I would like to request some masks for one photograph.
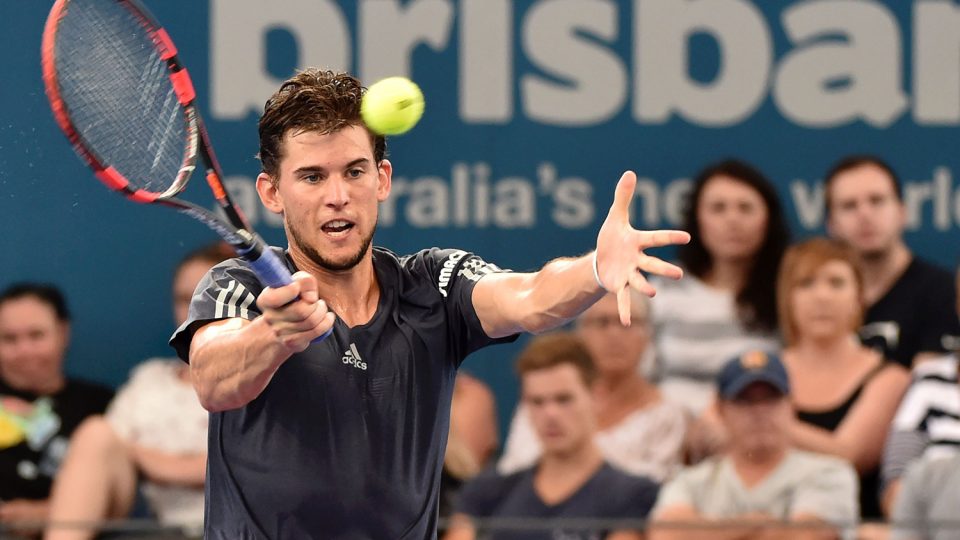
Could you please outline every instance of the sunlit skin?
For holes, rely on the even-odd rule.
[[[595,412],[591,399],[590,390],[573,364],[560,364],[553,367],[527,372],[522,376],[522,399],[528,411],[535,431],[544,449],[544,455],[566,456],[576,453],[586,444],[590,444],[595,430]]]
[[[857,317],[861,311],[861,297],[854,271],[847,262],[839,260],[832,260],[826,262],[795,283],[791,290],[791,318],[796,334],[812,341],[827,341],[850,334],[856,329]]]
[[[353,268],[370,255],[370,248],[377,221],[378,203],[386,200],[390,192],[392,167],[388,160],[375,163],[372,142],[368,132],[360,126],[350,126],[329,134],[287,131],[282,141],[283,157],[280,161],[278,179],[265,174],[259,175],[257,186],[263,202],[270,211],[283,214],[285,229],[290,240],[290,254],[299,268],[321,272],[341,272]]]
[[[69,324],[58,319],[53,307],[33,296],[25,296],[0,303],[0,375],[7,384],[17,390],[43,395],[57,392],[65,383],[62,367],[69,339]]]
[[[827,225],[831,235],[848,243],[865,259],[883,257],[900,242],[906,221],[906,211],[904,205],[897,198],[893,182],[885,171],[873,164],[867,164],[839,173],[830,184],[830,209]]]
[[[750,261],[759,250],[764,240],[769,216],[767,207],[760,193],[745,183],[734,178],[722,175],[718,175],[707,181],[701,193],[697,208],[697,216],[701,238],[705,248],[715,260],[737,262]]]

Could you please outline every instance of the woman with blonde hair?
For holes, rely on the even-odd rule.
[[[791,433],[795,444],[801,448],[845,458],[858,470],[861,482],[861,515],[866,518],[881,518],[878,496],[878,467],[887,433],[898,404],[909,382],[909,374],[904,368],[861,344],[856,333],[861,324],[863,315],[863,281],[856,258],[848,248],[837,242],[823,238],[815,238],[789,248],[783,259],[777,285],[778,312],[785,348],[782,356],[790,376],[792,400],[798,416]]]

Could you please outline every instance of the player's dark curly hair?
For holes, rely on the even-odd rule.
[[[763,199],[768,212],[767,226],[763,242],[755,256],[753,264],[747,275],[744,286],[736,295],[735,299],[739,318],[747,329],[775,331],[779,328],[776,298],[776,280],[783,255],[791,240],[789,228],[784,220],[780,200],[771,182],[756,168],[740,160],[728,159],[706,167],[696,177],[684,212],[683,229],[691,233],[691,241],[678,249],[678,261],[688,271],[702,280],[713,266],[713,258],[702,242],[697,210],[705,185],[713,178],[721,175],[735,179],[755,190]]]
[[[298,73],[283,83],[276,93],[267,100],[259,125],[260,149],[258,155],[263,171],[277,181],[279,169],[279,162],[282,157],[282,139],[290,129],[297,133],[313,131],[322,134],[330,134],[349,126],[365,126],[360,115],[361,98],[366,90],[357,79],[347,73],[309,68]],[[385,138],[369,131],[375,160],[378,164],[386,156],[386,143]]]

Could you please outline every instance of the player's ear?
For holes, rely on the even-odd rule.
[[[378,165],[378,176],[377,199],[381,202],[385,201],[388,197],[391,190],[392,182],[392,163],[387,159],[382,159]]]
[[[258,176],[256,182],[256,188],[259,196],[264,206],[273,213],[281,214],[283,210],[282,199],[279,192],[277,179],[262,171]]]

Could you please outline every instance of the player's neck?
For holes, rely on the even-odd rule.
[[[910,264],[913,258],[912,254],[903,241],[899,239],[891,248],[883,252],[869,255],[860,256],[861,268],[864,279],[864,299],[867,306],[872,305],[884,295],[900,277]]]
[[[372,260],[372,249],[369,249],[357,265],[345,271],[333,271],[321,267],[311,260],[292,250],[290,254],[298,268],[308,272],[316,278],[319,296],[337,316],[350,327],[364,324],[370,321],[375,313],[379,301],[380,293]]]

